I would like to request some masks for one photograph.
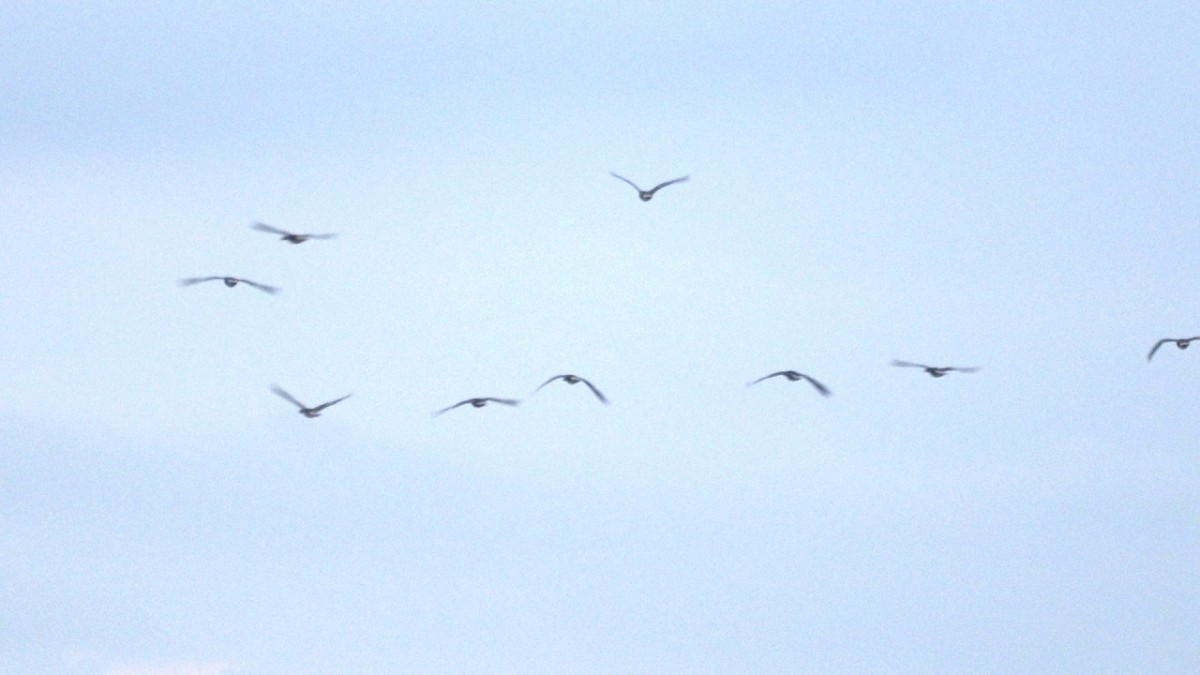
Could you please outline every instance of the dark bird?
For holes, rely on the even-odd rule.
[[[520,404],[519,400],[488,397],[482,397],[480,398],[470,398],[432,413],[434,417],[458,407],[469,404],[477,408],[482,408],[490,402],[498,403],[510,406],[516,406]]]
[[[208,277],[202,277],[183,279],[179,282],[181,286],[188,286],[209,281],[220,280],[228,287],[232,288],[240,283],[244,283],[257,288],[270,294],[274,294],[278,292],[278,288],[271,286],[236,277],[222,276],[212,276]]]
[[[281,235],[281,240],[294,244],[299,244],[310,239],[330,239],[336,237],[336,234],[298,234],[285,231],[259,222],[252,224],[253,229],[260,231]]]
[[[823,384],[808,375],[790,370],[773,373],[762,377],[747,384],[748,387],[770,378],[780,376],[786,377],[789,381],[794,382],[802,379],[807,381],[822,395],[827,397],[831,395],[831,391]]]
[[[340,402],[351,396],[353,394],[348,394],[342,397],[311,408],[307,407],[277,385],[272,385],[271,391],[288,401],[299,408],[299,413],[309,418],[314,418],[320,415],[321,411],[328,407]]]
[[[1192,341],[1200,340],[1200,336],[1187,338],[1165,338],[1158,341],[1152,348],[1147,357],[1147,361],[1151,360],[1156,351],[1165,343],[1173,342],[1181,350],[1187,349]]]
[[[978,371],[979,367],[937,367],[897,360],[893,360],[891,365],[901,367],[916,367],[921,368],[933,377],[938,378],[945,376],[948,372],[957,371],[967,373],[972,373]]]
[[[685,176],[661,183],[649,190],[643,190],[637,185],[628,179],[614,173],[610,171],[610,175],[621,180],[635,188],[638,192],[639,198],[644,202],[650,201],[656,192],[662,188],[670,185],[688,180],[689,176]]]
[[[571,374],[563,374],[552,377],[537,388],[534,392],[535,393],[545,386],[556,380],[560,379],[567,383],[572,385],[583,382],[601,402],[607,405],[609,402],[605,396],[589,381],[584,378]]]

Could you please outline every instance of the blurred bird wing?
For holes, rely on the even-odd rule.
[[[291,235],[294,234],[274,227],[261,222],[256,222],[252,224],[252,228],[256,230],[281,235]]]
[[[747,384],[747,388],[748,387],[770,378],[783,375],[787,375],[790,371],[777,371],[779,372],[772,373],[759,378]]]
[[[928,366],[921,364],[899,360],[893,360],[890,365],[901,367],[907,367],[930,368]]]
[[[335,238],[337,235],[337,233],[327,233],[325,234],[307,234],[302,236],[311,239],[317,239],[322,240]]]
[[[822,396],[830,396],[831,392],[826,386],[810,376],[802,374],[802,377],[810,383]]]
[[[471,403],[475,399],[467,399],[432,413],[432,416],[436,417],[437,416],[455,408]]]
[[[238,281],[248,284],[270,294],[275,294],[280,290],[276,287],[244,279],[238,279]]]
[[[308,409],[305,405],[300,402],[287,392],[277,385],[271,385],[271,391],[277,395],[295,405],[301,409]]]
[[[952,370],[966,373],[970,373],[977,372],[982,367],[952,367],[947,370]]]
[[[499,403],[506,405],[513,406],[519,406],[520,401],[516,399],[506,399],[491,397],[487,397],[482,400],[489,401]]]
[[[347,394],[347,395],[331,401],[322,404],[317,406],[312,409],[313,412],[318,412],[325,409],[350,397],[353,394]]]
[[[643,190],[633,182],[626,178],[615,173],[610,171],[610,175],[621,180],[625,182],[636,189],[639,193]]]
[[[179,285],[184,286],[188,286],[208,281],[225,279],[224,277],[218,276],[211,276],[209,277],[199,277],[183,279],[180,280]]]
[[[557,375],[550,378],[536,388],[533,393],[535,393],[547,385],[556,380],[561,379],[566,377],[565,373],[564,375]]]
[[[1164,344],[1167,342],[1172,341],[1171,339],[1162,339],[1156,342],[1150,351],[1147,356],[1147,361],[1151,360],[1156,351]]]
[[[648,191],[651,195],[655,193],[662,188],[673,184],[683,182],[688,180],[690,176],[684,176],[682,177],[663,182],[655,186],[655,187]]]
[[[607,398],[588,380],[583,378],[579,378],[579,380],[586,384],[589,388],[599,400],[603,403],[607,405],[609,402]]]

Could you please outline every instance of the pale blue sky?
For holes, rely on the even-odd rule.
[[[1139,4],[659,3],[479,5],[464,3],[308,3],[305,10],[253,3],[199,10],[189,3],[25,3],[0,14],[0,211],[0,673],[166,674],[420,672],[498,673],[1195,672],[1200,666],[1200,414],[1200,347],[1144,356],[1158,338],[1198,335],[1200,10],[1188,2]],[[180,277],[231,274],[282,287],[278,297],[215,283],[179,289]],[[745,382],[783,368],[807,372],[833,388],[831,399],[777,378],[747,390]],[[340,237],[293,247],[248,227],[255,221]],[[268,391],[276,381],[308,404],[355,394],[311,421]],[[429,413],[472,395],[526,398],[521,407]],[[984,369],[937,379],[887,365],[894,358]],[[534,387],[563,371],[588,376],[614,403],[604,408],[579,386]],[[690,173],[645,204],[609,170],[646,185]]]

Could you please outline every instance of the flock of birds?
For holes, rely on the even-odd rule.
[[[222,281],[227,287],[232,288],[242,283],[273,295],[280,291],[277,287],[238,277],[215,275],[204,277],[193,277],[180,280],[180,286],[190,286],[210,281]],[[806,374],[791,369],[767,374],[746,384],[748,388],[770,378],[782,377],[791,382],[806,381],[821,395],[827,397],[833,393],[825,384]],[[289,232],[260,222],[252,223],[252,229],[278,235],[282,241],[296,245],[309,240],[324,240],[336,237],[334,233],[318,234]],[[298,408],[299,413],[308,418],[318,417],[323,410],[349,398],[351,394],[311,407],[307,406],[277,385],[271,385],[271,391]],[[491,403],[515,407],[521,403],[518,399],[492,397],[472,397],[431,413],[434,417],[463,406],[481,408]],[[971,373],[978,371],[980,367],[965,367],[933,366],[895,359],[890,364],[897,367],[919,368],[934,378],[940,378],[952,372]],[[584,383],[600,402],[607,405],[610,401],[591,381],[574,374],[559,374],[548,379],[531,392],[534,394],[553,382],[560,380],[571,385]],[[661,188],[689,180],[689,175],[662,182],[645,191],[631,180],[610,171],[612,176],[630,185],[637,191],[640,201],[649,202]],[[1200,336],[1186,338],[1163,338],[1155,343],[1147,356],[1148,362],[1164,344],[1173,343],[1180,350],[1186,350],[1193,341],[1200,340]]]

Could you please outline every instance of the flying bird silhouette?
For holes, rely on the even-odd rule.
[[[253,229],[260,231],[281,235],[281,240],[294,244],[299,244],[310,239],[330,239],[336,237],[336,234],[299,234],[288,232],[260,222],[256,222],[252,226]]]
[[[747,384],[748,387],[770,378],[782,376],[792,382],[803,379],[808,381],[820,394],[827,397],[831,395],[831,391],[824,385],[810,376],[791,370],[786,370],[773,373],[762,377]]]
[[[608,400],[591,382],[584,378],[571,374],[563,374],[552,377],[535,389],[534,393],[554,381],[560,379],[567,383],[573,385],[582,381],[603,404],[609,404]]]
[[[1165,338],[1158,341],[1152,348],[1147,357],[1147,361],[1151,360],[1156,351],[1165,343],[1173,342],[1180,350],[1187,349],[1192,341],[1200,340],[1200,336],[1187,338]]]
[[[441,414],[458,407],[469,404],[476,408],[481,408],[485,406],[490,402],[498,403],[510,406],[518,406],[521,401],[513,399],[506,399],[490,397],[480,397],[467,399],[432,413],[432,416],[435,417]]]
[[[979,367],[937,367],[897,360],[893,360],[891,365],[901,367],[916,367],[924,369],[925,372],[936,378],[942,377],[952,371],[957,371],[967,373],[972,373],[978,371]]]
[[[220,280],[228,287],[232,288],[240,283],[244,283],[257,288],[270,294],[274,294],[278,292],[278,288],[271,286],[240,278],[228,276],[209,276],[183,279],[179,282],[181,286],[189,286],[209,281]]]
[[[299,413],[309,418],[314,418],[320,415],[321,411],[350,397],[353,394],[348,394],[340,398],[310,408],[301,403],[287,392],[277,385],[271,385],[271,391],[299,408]]]
[[[638,191],[639,198],[644,202],[650,201],[656,192],[662,188],[670,185],[688,180],[689,176],[685,176],[661,183],[649,190],[643,190],[637,185],[628,179],[621,176],[610,171],[610,175],[623,181],[633,187]]]

